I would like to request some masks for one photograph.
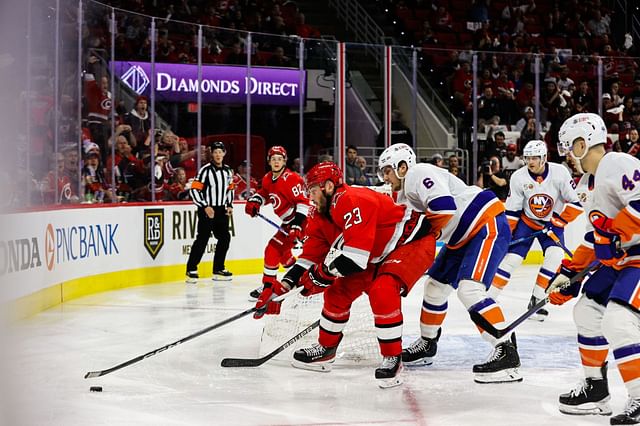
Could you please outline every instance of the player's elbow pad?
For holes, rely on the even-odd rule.
[[[332,262],[329,268],[331,270],[335,269],[340,275],[345,276],[364,271],[364,269],[357,265],[354,261],[342,254]]]

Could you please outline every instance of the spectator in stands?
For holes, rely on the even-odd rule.
[[[173,167],[182,167],[185,171],[187,181],[195,177],[198,171],[197,158],[197,147],[190,149],[186,138],[178,137],[178,150],[171,155],[170,161]],[[201,144],[200,151],[201,165],[206,163],[205,157],[207,154],[207,147]]]
[[[473,0],[471,8],[469,12],[469,22],[489,22],[489,11],[486,0]]]
[[[602,98],[603,112],[604,110],[603,118],[608,130],[614,134],[614,126],[617,127],[623,122],[623,113],[624,109],[621,105],[617,107],[613,105],[612,96],[608,93],[603,93]]]
[[[428,162],[438,167],[444,167],[444,160],[442,155],[438,153],[434,154],[433,154],[431,158]]]
[[[436,15],[434,18],[434,26],[437,31],[449,32],[452,31],[452,18],[451,16],[444,6],[440,5],[437,10]]]
[[[62,152],[64,156],[64,167],[63,172],[64,176],[70,184],[71,188],[73,194],[77,195],[79,190],[79,181],[78,177],[79,163],[78,146],[75,144],[70,144],[63,147]]]
[[[369,186],[374,185],[377,181],[377,180],[374,175],[368,172],[367,167],[367,163],[365,158],[359,155],[356,159],[356,165],[359,167],[366,179],[366,183],[364,183],[364,185]]]
[[[302,13],[298,13],[296,17],[296,34],[303,38],[319,38],[321,35],[319,31],[314,27],[305,23],[305,15]]]
[[[502,131],[498,131],[492,134],[491,132],[487,134],[487,136],[484,154],[482,156],[483,158],[488,159],[494,156],[502,158],[506,153],[506,147],[505,135]]]
[[[575,84],[574,80],[570,78],[570,71],[569,69],[566,65],[561,67],[561,69],[560,74],[558,78],[557,83],[558,88],[562,91],[564,90],[568,90],[570,86]]]
[[[629,139],[632,145],[631,146],[628,152],[629,154],[634,156],[639,159],[640,159],[640,139],[639,132],[637,128],[635,128],[630,130],[629,135]]]
[[[68,177],[64,175],[65,159],[63,153],[52,153],[50,157],[50,162],[49,171],[40,184],[44,204],[53,204],[58,202],[63,203],[68,203],[73,201],[78,188],[71,188],[71,183]],[[56,181],[56,168],[57,170],[57,184]]]
[[[520,148],[523,147],[531,140],[541,139],[537,127],[537,123],[535,118],[531,118],[527,120],[527,124],[521,132],[518,144]]]
[[[129,125],[136,140],[136,144],[141,147],[148,136],[151,124],[151,120],[148,111],[148,100],[146,96],[137,96],[134,107],[130,112],[125,115],[123,123]]]
[[[85,201],[90,203],[97,202],[95,203],[110,202],[111,200],[111,194],[109,188],[109,184],[105,177],[104,169],[102,166],[100,158],[100,152],[96,150],[91,149],[84,155],[84,166],[82,170],[82,176],[84,187]]]
[[[522,88],[519,91],[516,96],[516,101],[519,107],[523,109],[528,106],[533,106],[534,102],[535,93],[533,84],[529,81],[525,81]]]
[[[525,128],[527,123],[529,119],[534,118],[534,110],[531,106],[528,106],[524,108],[524,113],[523,117],[518,120],[515,125],[513,129],[514,130],[520,132]]]
[[[517,144],[514,143],[507,145],[506,155],[502,159],[502,167],[508,180],[510,179],[512,173],[516,170],[520,168],[525,165],[524,161],[517,155]]]
[[[497,92],[497,96],[501,120],[507,123],[512,123],[516,118],[515,114],[517,110],[517,106],[515,102],[515,85],[509,78],[506,68],[503,68],[500,72],[498,78],[494,83],[494,87]]]
[[[232,44],[231,51],[225,61],[226,64],[239,65],[247,65],[247,54],[243,50],[241,42],[238,41]]]
[[[494,96],[493,90],[490,86],[486,86],[483,91],[483,94],[480,98],[478,102],[478,125],[481,130],[486,124],[489,120],[500,113],[497,99]]]
[[[267,65],[275,67],[292,67],[293,65],[291,61],[288,57],[284,55],[284,51],[283,47],[279,46],[275,48],[273,55],[267,60]]]
[[[492,190],[501,201],[505,201],[507,197],[509,189],[505,173],[501,168],[501,162],[499,158],[494,156],[487,161],[483,162],[476,185],[483,188]]]
[[[448,168],[449,172],[453,174],[462,180],[466,183],[466,178],[465,174],[461,171],[460,162],[460,160],[456,154],[451,154],[448,159]]]
[[[298,157],[297,157],[293,159],[291,166],[291,170],[301,175],[302,177],[301,164],[301,159]]]
[[[168,191],[171,195],[171,199],[179,201],[185,201],[190,199],[189,192],[190,186],[191,185],[187,186],[187,181],[186,174],[184,169],[179,167],[175,170],[175,174],[171,179],[169,183]]]
[[[620,87],[619,82],[615,81],[611,83],[609,93],[610,93],[613,106],[616,107],[622,105],[624,102],[625,97],[620,95]]]
[[[600,10],[596,8],[593,13],[595,14],[592,19],[588,21],[587,27],[592,35],[598,37],[605,35],[610,33],[610,20],[609,16],[603,16]]]
[[[629,97],[633,100],[633,103],[635,107],[640,106],[640,77],[636,77],[635,80],[634,84],[635,84],[634,88],[628,96]]]
[[[590,89],[587,80],[580,82],[578,90],[574,95],[573,99],[576,110],[575,112],[579,113],[584,112],[591,112],[595,111],[594,104],[594,100]]]
[[[635,106],[632,110],[631,127],[640,129],[640,104],[639,106]]]
[[[393,110],[391,120],[391,140],[389,144],[404,143],[412,147],[413,143],[413,137],[410,130],[403,122],[403,116],[399,110]],[[385,147],[385,127],[383,126],[380,131],[377,138],[376,143],[378,147]]]
[[[112,104],[112,96],[109,90],[109,79],[105,76],[100,77],[100,84],[96,81],[99,76],[99,59],[92,51],[88,59],[87,71],[84,75],[84,86],[86,100],[87,116],[87,122],[91,135],[91,139],[99,145],[103,151],[106,149],[106,144],[110,131],[108,123],[110,119]]]
[[[259,185],[257,180],[252,176],[250,178],[250,190],[248,187],[246,179],[247,177],[247,160],[243,160],[237,167],[236,172],[233,176],[234,190],[234,199],[239,200],[245,200],[252,196],[257,190]]]
[[[558,117],[558,110],[561,105],[561,91],[556,83],[555,78],[552,77],[545,79],[546,87],[545,91],[541,94],[541,105],[543,109],[545,120],[542,121],[553,122]]]
[[[357,148],[353,145],[349,145],[346,150],[345,173],[345,182],[349,185],[367,185],[367,179],[363,172],[360,168],[356,163],[356,161],[358,154]]]

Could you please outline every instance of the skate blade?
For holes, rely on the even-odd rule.
[[[212,278],[213,281],[217,281],[224,282],[232,281],[232,277],[218,276],[214,275]]]
[[[611,397],[607,397],[605,400],[598,402],[594,402],[582,404],[578,406],[574,406],[563,404],[559,404],[559,411],[564,414],[573,415],[598,415],[609,416],[613,413],[608,403]]]
[[[381,389],[387,389],[399,386],[403,383],[403,380],[398,376],[395,377],[387,379],[376,379],[376,381],[378,385]]]
[[[187,278],[186,280],[185,278],[185,283],[190,284],[195,284],[199,281],[198,280],[197,278]]]
[[[531,321],[542,322],[544,322],[547,317],[547,315],[534,314],[527,318],[527,319]]]
[[[306,370],[320,372],[330,372],[332,368],[332,365],[335,359],[329,361],[310,363],[306,363],[293,359],[291,363],[293,367]]]
[[[474,382],[479,383],[485,384],[488,383],[502,383],[517,382],[521,382],[523,379],[516,367],[511,369],[507,369],[496,372],[490,373],[475,373]]]
[[[433,364],[434,360],[434,357],[426,357],[412,361],[404,361],[403,359],[403,366],[414,367],[429,366]]]

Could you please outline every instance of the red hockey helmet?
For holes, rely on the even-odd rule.
[[[268,152],[267,159],[269,161],[273,155],[279,155],[283,156],[283,157],[286,162],[287,158],[287,153],[285,148],[281,146],[274,146],[270,148]]]
[[[307,173],[305,177],[307,188],[309,188],[315,185],[323,185],[328,180],[334,183],[335,186],[339,186],[344,183],[342,170],[334,162],[321,162],[310,169]]]

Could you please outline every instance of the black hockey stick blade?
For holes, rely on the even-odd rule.
[[[221,363],[221,367],[258,367],[271,359],[319,326],[319,320],[318,320],[307,327],[270,353],[260,358],[247,359],[239,358],[224,358]]]
[[[250,314],[258,310],[254,307],[246,310],[224,320],[171,343],[153,350],[144,354],[131,359],[108,369],[96,371],[87,372],[84,377],[86,379],[91,378],[100,377],[136,363],[164,351],[172,348],[195,338]]]
[[[491,335],[496,338],[500,338],[512,331],[519,325],[545,305],[548,303],[549,299],[545,297],[509,324],[504,329],[498,329],[477,311],[473,311],[469,312],[472,321],[478,326]],[[569,285],[581,280],[588,274],[594,270],[599,266],[599,262],[595,262],[587,267],[572,278]]]

